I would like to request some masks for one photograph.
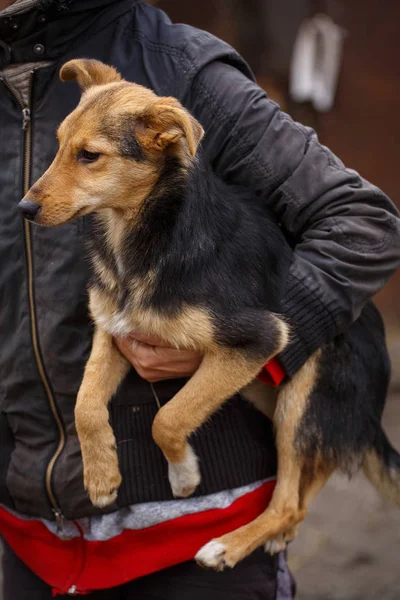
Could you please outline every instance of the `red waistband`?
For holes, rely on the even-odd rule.
[[[246,524],[264,511],[271,498],[275,482],[270,480],[258,488],[233,502],[229,507],[222,509],[214,509],[199,513],[185,516],[141,530],[125,530],[119,535],[105,541],[88,541],[81,536],[67,541],[62,540],[50,532],[41,521],[19,519],[0,507],[0,531],[9,545],[28,567],[53,588],[53,595],[66,594],[71,590],[82,595],[94,590],[114,587],[148,574],[192,559],[202,545],[214,538]]]

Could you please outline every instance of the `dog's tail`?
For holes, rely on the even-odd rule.
[[[365,474],[369,480],[384,497],[394,504],[400,506],[400,454],[392,447],[383,430],[380,430],[379,437],[375,446],[367,452],[363,462],[363,469]]]

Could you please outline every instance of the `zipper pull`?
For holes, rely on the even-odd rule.
[[[55,508],[53,508],[53,511],[55,518],[57,526],[57,532],[58,534],[63,533],[63,527],[64,517],[60,510]]]
[[[23,118],[22,125],[23,130],[26,130],[30,122],[31,118],[31,113],[29,108],[23,108],[22,111]]]

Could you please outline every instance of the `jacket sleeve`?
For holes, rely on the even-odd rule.
[[[249,72],[221,59],[206,64],[194,77],[182,101],[205,128],[204,148],[216,172],[225,180],[250,187],[274,211],[281,226],[294,245],[294,254],[282,309],[292,327],[292,342],[279,358],[288,376],[292,376],[315,350],[348,327],[359,315],[364,305],[387,281],[400,262],[399,221],[397,210],[383,192],[363,179],[354,171],[346,168],[330,150],[320,144],[314,131],[295,122],[278,108],[253,81]]]

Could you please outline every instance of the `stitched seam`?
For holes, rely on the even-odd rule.
[[[252,155],[244,158],[245,162],[258,170],[256,171],[264,176],[266,172],[276,186],[276,189],[271,193],[275,193],[279,187],[283,186],[290,178],[301,163],[301,161],[287,178],[283,180],[279,180],[273,169],[268,164],[264,163],[261,157],[259,156],[252,140],[246,132],[236,132],[230,128],[230,134],[236,146],[240,148],[245,155],[250,150]],[[233,119],[228,119],[227,115],[220,106],[215,102],[215,96],[204,83],[197,81],[194,85],[199,91],[204,99],[207,99],[214,116],[219,119],[224,121],[224,126],[227,127]],[[310,144],[316,144],[316,140],[313,139],[313,132],[308,133],[288,116],[280,111],[273,116],[277,116],[279,120],[287,122],[294,126],[302,135],[305,140]],[[298,207],[300,203],[293,195],[287,193]],[[271,104],[279,109],[278,105],[272,101],[268,99]],[[320,146],[326,152],[324,147]]]
[[[332,218],[335,227],[339,232],[344,245],[349,249],[352,250],[364,251],[365,254],[386,249],[397,229],[396,224],[396,219],[391,215],[388,222],[383,225],[385,228],[385,232],[381,238],[374,243],[372,243],[365,241],[355,241],[349,233],[345,232],[342,225],[337,217]],[[381,194],[373,192],[372,198],[379,198]]]
[[[310,141],[310,144],[313,140],[314,141],[312,137],[312,133],[308,134],[304,129],[302,126],[292,119],[286,114],[281,111],[279,111],[278,115],[278,119],[289,123],[293,126],[302,134],[306,141]],[[275,103],[274,104],[279,108],[279,107],[280,106]]]
[[[196,72],[196,68],[194,62],[189,59],[185,52],[187,44],[181,49],[172,47],[168,45],[160,43],[156,43],[152,41],[140,31],[128,24],[128,30],[139,40],[143,41],[148,49],[154,52],[164,52],[177,58],[181,64],[189,68],[189,73],[184,71],[190,80]],[[227,127],[234,121],[234,117],[228,118],[227,114],[216,101],[216,93],[214,93],[203,83],[198,80],[194,85],[200,92],[203,98],[207,100],[214,116],[224,121],[224,126]],[[257,154],[254,147],[252,157],[249,157],[246,162],[251,163],[263,174],[266,170],[269,176],[278,183],[279,180],[269,165],[265,164]],[[308,143],[316,145],[317,141],[313,137],[313,133],[308,133],[298,124],[287,115],[279,111],[277,114],[278,119],[292,124]],[[252,139],[245,133],[230,132],[235,141],[235,143],[245,154],[246,146],[252,147]],[[319,144],[319,148],[324,152],[330,166],[336,170],[343,171],[343,168],[334,163],[329,152],[323,145]],[[194,39],[208,38],[208,36],[201,31]],[[299,201],[290,193],[290,197],[299,207]],[[269,102],[279,109],[278,105],[273,101],[268,99]],[[278,187],[286,182],[291,176],[279,183]]]
[[[300,208],[301,206],[300,200],[297,197],[292,190],[288,181],[291,178],[289,177],[276,189],[274,193],[277,193],[279,189],[295,204],[297,208]]]
[[[137,29],[136,29],[130,24],[124,34],[127,35],[129,29],[129,32],[133,33],[134,37],[135,38],[143,41],[147,49],[156,52],[164,52],[172,56],[176,56],[191,66],[193,71],[195,68],[194,62],[189,59],[185,53],[186,46],[183,48],[176,48],[166,44],[159,42],[155,42],[149,39],[144,33]]]
[[[184,49],[174,48],[165,44],[152,42],[141,32],[129,24],[127,29],[133,33],[136,39],[143,41],[147,49],[156,52],[164,52],[171,56],[175,56],[181,64],[189,68],[185,73],[188,78],[189,72],[193,75],[196,71],[195,65],[187,56]],[[260,173],[264,175],[266,171],[273,181],[279,181],[270,166],[263,162],[252,146],[252,140],[246,133],[231,131],[231,135],[240,151],[245,154],[247,149],[252,150],[252,155],[243,159]],[[207,101],[209,108],[215,117],[223,121],[224,127],[228,127],[234,121],[234,117],[228,118],[227,114],[217,102],[215,94],[203,82],[199,81],[193,85]],[[317,141],[313,136],[312,132],[307,132],[288,116],[281,112],[276,115],[280,121],[291,123],[309,144],[317,145]],[[293,174],[281,182],[274,191],[275,192],[281,187],[282,191],[296,207],[300,207],[300,202],[289,187],[288,181]],[[330,167],[341,172],[345,172],[345,168],[338,165],[333,161],[331,154],[323,145],[318,144],[319,149],[323,151]],[[304,282],[292,274],[295,279],[304,286],[321,305],[327,314],[331,316],[321,299]],[[373,251],[384,248],[390,235],[388,230],[383,238],[376,246],[369,246]],[[336,223],[345,241],[350,237],[345,234],[340,225]],[[200,33],[196,38],[207,37]],[[361,243],[358,248],[364,247]],[[271,103],[276,107],[276,103]],[[298,168],[301,162],[293,172]],[[331,320],[334,325],[332,316]]]
[[[382,238],[376,241],[376,243],[370,243],[366,241],[355,241],[352,236],[344,232],[342,226],[338,223],[336,223],[336,227],[340,232],[340,238],[342,242],[348,249],[353,250],[362,251],[366,254],[386,249],[390,241],[395,230],[391,225],[388,226],[385,233]]]
[[[317,300],[324,310],[329,316],[334,327],[337,327],[330,313],[321,299],[317,296],[315,291],[311,290],[303,281],[291,273],[292,276],[300,283],[304,286],[310,295]],[[271,169],[260,161],[258,156],[253,154],[249,159],[248,162],[252,162],[254,166],[258,169],[260,173],[264,174],[266,170],[274,179],[272,172],[271,174]],[[210,105],[214,115],[217,116],[213,106],[211,95],[205,85],[198,81],[197,86],[195,85],[202,94],[203,98],[206,98],[210,100]],[[277,189],[285,186],[286,190],[282,189],[283,192],[286,193],[296,206],[299,206],[299,202],[295,197],[291,191],[289,192],[285,184],[290,177],[287,177]],[[235,133],[234,139],[236,144],[241,148],[245,146],[245,142],[249,143],[249,139],[245,134],[239,138],[238,134]],[[228,120],[226,113],[221,110],[222,117],[226,123]],[[300,129],[304,135],[306,137],[304,132]],[[290,118],[285,119],[290,121]]]
[[[195,82],[194,87],[208,103],[208,107],[212,112],[214,117],[223,122],[223,127],[228,130],[236,146],[243,155],[243,161],[257,171],[257,173],[263,176],[267,175],[273,181],[277,180],[270,166],[261,162],[255,153],[254,144],[250,137],[244,132],[237,133],[233,128],[236,121],[234,117],[228,118],[227,114],[216,101],[216,93],[214,94],[209,90],[203,82]],[[248,154],[251,150],[251,155]]]

